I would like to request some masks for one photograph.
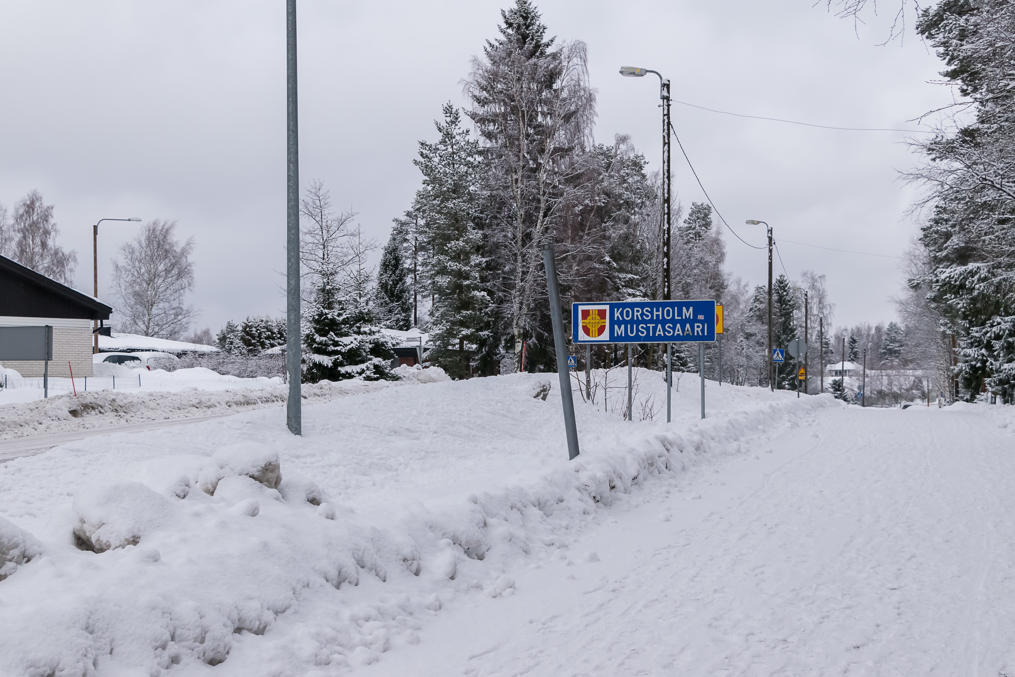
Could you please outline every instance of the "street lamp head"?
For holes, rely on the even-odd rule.
[[[143,220],[139,217],[129,217],[131,218],[127,219],[128,221],[133,222],[139,222]]]
[[[628,77],[643,77],[649,72],[646,68],[628,66],[620,67],[619,73],[623,76]]]
[[[747,219],[745,224],[752,225],[759,225],[763,223],[763,222],[758,220],[752,219]]]

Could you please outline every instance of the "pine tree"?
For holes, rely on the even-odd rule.
[[[278,320],[267,317],[249,317],[239,326],[236,340],[242,345],[243,354],[250,355],[257,355],[265,350],[285,345],[286,341],[286,325],[284,320]]]
[[[431,359],[456,379],[470,375],[474,365],[473,357],[490,338],[491,301],[479,275],[483,262],[480,255],[483,240],[475,224],[478,207],[478,186],[479,146],[463,126],[459,110],[448,102],[442,108],[443,120],[434,122],[439,138],[434,142],[420,141],[418,158],[415,163],[423,175],[423,186],[418,195],[417,206],[425,224],[424,237],[429,256],[433,302],[430,318]]]
[[[881,343],[879,353],[879,359],[884,367],[899,367],[903,356],[903,338],[904,334],[903,330],[896,322],[892,321],[886,327]]]
[[[365,306],[356,307],[350,298],[341,298],[330,276],[323,276],[316,291],[308,330],[304,336],[303,380],[307,382],[326,380],[336,381],[359,377],[365,380],[394,380],[390,364],[394,357],[392,341],[379,332],[370,322],[371,318]]]
[[[412,324],[412,301],[408,270],[403,259],[403,253],[407,237],[406,229],[397,222],[383,251],[377,274],[376,301],[378,318],[383,325],[397,330],[408,330]]]
[[[505,359],[514,351],[519,360],[522,340],[533,339],[536,346],[550,346],[548,319],[543,309],[545,290],[541,252],[559,226],[569,174],[582,150],[588,145],[594,113],[594,95],[588,83],[584,44],[573,42],[556,48],[531,0],[516,0],[514,6],[501,13],[500,37],[486,43],[483,60],[476,59],[467,89],[473,105],[469,113],[483,141],[484,165],[484,199],[482,231],[495,306],[494,316],[506,324],[494,333],[504,336]],[[532,362],[547,367],[552,363],[552,350],[531,352]]]
[[[779,275],[776,279],[773,286],[773,348],[787,349],[789,342],[798,337],[798,331],[796,321],[798,309],[798,301],[797,296],[788,278],[784,275]],[[775,365],[777,387],[792,388],[796,377],[795,365],[786,352],[787,358],[784,363]]]
[[[222,351],[232,355],[246,355],[247,351],[240,338],[240,327],[234,322],[230,320],[220,332],[216,335],[216,344]]]
[[[851,334],[847,341],[847,359],[852,362],[858,362],[860,358],[859,345],[857,337]]]

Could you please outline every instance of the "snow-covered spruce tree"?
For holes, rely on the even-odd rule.
[[[1015,60],[1015,3],[1005,0],[944,0],[921,14],[916,30],[933,45],[947,67],[942,73],[967,101],[961,103],[976,116],[963,118],[964,125],[952,135],[941,134],[923,145],[929,162],[911,176],[931,188],[927,201],[933,205],[933,214],[922,230],[920,241],[927,251],[931,271],[910,283],[928,286],[930,299],[942,317],[942,328],[956,343],[961,397],[972,400],[984,386],[999,393],[1009,403],[1015,398],[1015,384],[1010,377],[1015,358],[1008,332],[1015,327],[1015,168],[1015,92],[1012,67]]]
[[[395,225],[383,251],[378,269],[375,301],[378,319],[381,325],[398,330],[407,330],[412,326],[413,306],[408,270],[403,259],[403,253],[408,234],[405,228],[396,220]]]
[[[849,361],[856,362],[860,359],[860,354],[859,341],[856,335],[851,333],[847,340],[847,358]]]
[[[901,365],[903,358],[903,347],[904,333],[902,327],[892,320],[885,329],[879,352],[879,357],[882,368],[897,368]]]
[[[482,238],[475,224],[478,201],[479,146],[463,126],[460,111],[448,102],[442,109],[443,119],[435,122],[438,137],[436,142],[419,142],[419,157],[414,161],[423,176],[423,185],[418,194],[417,209],[423,217],[426,248],[429,252],[431,284],[433,299],[429,323],[432,360],[456,379],[472,374],[476,350],[490,338],[491,300],[480,279]]]
[[[251,355],[257,355],[265,350],[285,345],[286,341],[286,325],[284,320],[265,317],[248,317],[239,327],[239,340],[244,349],[244,354]]]
[[[239,339],[239,326],[234,322],[229,320],[220,332],[216,336],[216,345],[224,352],[231,354],[243,354],[243,346]]]
[[[776,279],[773,286],[773,348],[787,349],[790,341],[798,337],[798,330],[796,322],[799,302],[798,297],[789,280],[785,275],[779,275]],[[775,365],[775,370],[777,387],[786,388],[795,388],[796,370],[795,361],[789,355],[787,350],[785,363]]]
[[[549,346],[545,288],[541,251],[550,240],[561,217],[561,198],[576,157],[590,142],[595,100],[588,82],[585,47],[580,41],[556,47],[531,0],[519,0],[501,14],[500,37],[485,43],[483,58],[473,60],[473,70],[466,87],[472,106],[469,112],[483,143],[484,219],[481,228],[496,307],[495,315],[507,324],[494,332],[504,337],[505,358],[514,354],[514,370],[519,367],[521,340],[534,339],[535,345]],[[535,367],[550,367],[552,351],[535,351],[530,362]]]
[[[395,380],[390,364],[394,357],[391,341],[377,330],[366,307],[356,307],[351,298],[341,298],[334,282],[329,275],[320,279],[311,310],[308,330],[304,335],[303,378],[304,382],[336,381],[359,377],[365,380]]]

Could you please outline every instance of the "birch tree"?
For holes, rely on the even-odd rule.
[[[7,226],[2,223],[6,218],[4,214],[0,214],[0,252],[22,265],[57,281],[70,285],[76,264],[76,253],[63,250],[56,242],[59,230],[53,216],[54,207],[45,203],[43,197],[37,190],[33,190],[17,203]]]
[[[177,339],[186,331],[194,315],[194,309],[186,303],[186,297],[194,285],[193,267],[190,259],[194,248],[193,237],[181,244],[175,238],[175,222],[155,220],[146,224],[138,236],[121,247],[118,258],[113,261],[114,281],[122,302],[116,311],[121,327],[125,331],[153,337]]]

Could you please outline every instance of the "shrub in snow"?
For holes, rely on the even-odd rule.
[[[186,368],[201,367],[209,369],[219,374],[229,375],[245,378],[285,376],[285,357],[284,352],[256,355],[231,354],[226,352],[215,353],[194,353],[182,356],[175,367],[181,369]]]
[[[14,573],[18,567],[30,561],[42,553],[41,545],[35,538],[12,523],[0,517],[0,582]]]
[[[138,482],[126,482],[83,492],[75,497],[73,506],[78,519],[73,531],[77,547],[99,553],[112,549],[138,544],[145,535],[167,523],[172,516],[173,506],[169,499]]]
[[[213,465],[202,471],[199,476],[199,484],[206,493],[214,495],[219,484],[225,477],[245,476],[271,489],[278,489],[282,479],[278,453],[264,446],[254,443],[239,443],[223,448],[213,456]]]

